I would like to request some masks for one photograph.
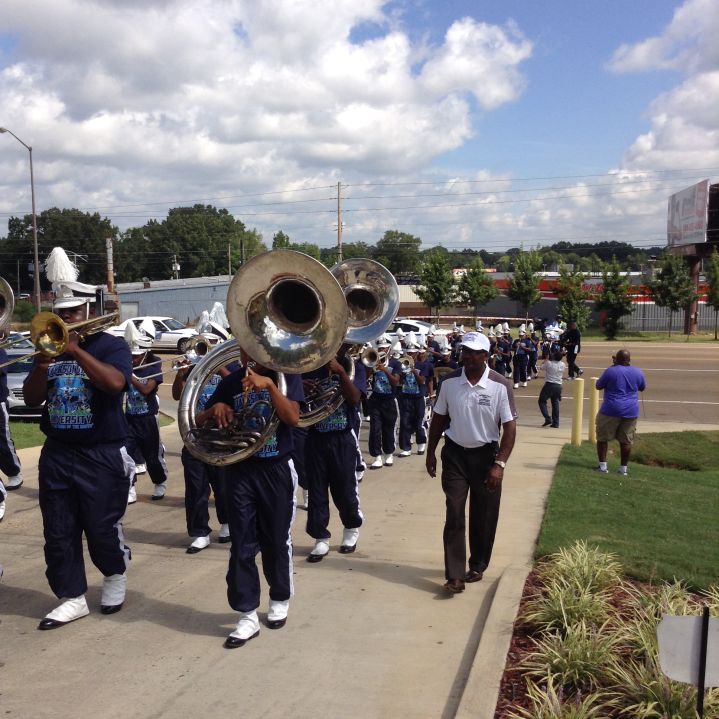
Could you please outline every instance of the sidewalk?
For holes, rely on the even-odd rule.
[[[25,486],[9,495],[8,510],[0,532],[5,577],[0,587],[0,628],[1,704],[6,717],[182,719],[197,716],[381,718],[400,715],[420,719],[459,717],[491,718],[519,597],[531,560],[554,467],[562,445],[569,441],[569,424],[556,432],[519,422],[518,441],[507,469],[500,522],[493,561],[482,582],[468,586],[464,593],[451,598],[443,594],[442,532],[444,504],[440,483],[425,474],[422,457],[396,458],[394,467],[367,473],[359,491],[366,520],[355,555],[341,555],[336,551],[342,530],[334,510],[332,553],[318,565],[304,561],[314,542],[304,533],[305,513],[298,510],[295,526],[295,593],[286,627],[277,632],[262,628],[258,638],[239,650],[227,651],[221,645],[236,619],[225,598],[228,545],[214,544],[198,555],[186,555],[180,442],[175,425],[163,429],[171,475],[167,497],[162,502],[150,502],[151,483],[145,474],[138,482],[139,502],[127,509],[125,529],[133,554],[126,605],[121,613],[104,617],[98,610],[101,576],[87,560],[91,616],[52,632],[35,631],[39,619],[56,604],[44,577],[41,521],[37,501],[37,449],[23,450]],[[641,432],[678,429],[677,424],[642,423]],[[264,592],[260,615],[263,620],[268,598]]]

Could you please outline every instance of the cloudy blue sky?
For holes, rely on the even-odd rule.
[[[122,229],[166,216],[168,208],[202,202],[226,208],[269,241],[280,228],[294,240],[329,246],[336,242],[336,183],[342,183],[344,240],[375,243],[388,228],[420,235],[425,245],[494,250],[521,245],[528,247],[555,242],[621,240],[643,247],[665,241],[667,196],[706,177],[719,182],[719,11],[715,0],[546,0],[490,0],[470,2],[420,0],[3,0],[0,23],[0,122],[33,147],[38,211],[55,206],[98,211]],[[0,235],[5,234],[7,217],[30,211],[27,152],[7,134],[0,135]]]

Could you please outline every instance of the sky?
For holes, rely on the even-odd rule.
[[[73,207],[109,218],[121,230],[164,218],[169,208],[202,203],[224,208],[261,234],[268,245],[279,229],[296,242],[336,245],[339,182],[344,242],[376,243],[389,228],[420,236],[424,246],[496,250],[570,242],[623,241],[642,248],[665,243],[667,197],[705,178],[719,182],[719,8],[715,0],[545,0],[361,0],[3,0],[0,10],[0,123],[33,149],[37,209]],[[7,133],[0,135],[0,237],[6,234],[7,218],[31,212],[28,152]]]

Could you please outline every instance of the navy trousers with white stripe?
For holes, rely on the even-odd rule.
[[[415,433],[417,444],[427,444],[427,437],[425,423],[426,405],[425,396],[421,395],[400,395],[399,400],[399,414],[400,418],[399,439],[399,448],[406,451],[411,450],[411,437]]]
[[[231,546],[227,580],[229,605],[239,612],[252,612],[260,605],[260,583],[256,560],[257,551],[261,551],[263,572],[269,587],[270,599],[277,601],[287,601],[293,593],[293,572],[291,527],[294,519],[297,478],[292,459],[250,459],[230,465],[225,470],[226,490]]]
[[[357,528],[362,525],[363,517],[360,507],[358,485],[355,472],[356,464],[356,437],[353,430],[339,432],[325,432],[310,431],[306,447],[307,467],[307,478],[309,486],[309,502],[306,532],[315,539],[328,539],[332,535],[328,530],[330,514],[328,492],[331,493],[333,501],[338,510],[343,527],[348,528]]]
[[[167,482],[168,473],[165,458],[165,448],[160,440],[158,415],[126,415],[129,431],[127,442],[128,451],[137,464],[146,463],[147,471],[154,485]]]
[[[225,491],[224,468],[208,465],[195,457],[183,446],[181,457],[184,471],[185,489],[185,504],[187,531],[190,537],[204,537],[210,534],[209,517],[209,495],[212,488],[215,499],[215,505],[218,523],[224,524],[228,522],[227,517]]]
[[[10,477],[14,477],[21,473],[21,469],[20,461],[15,449],[14,443],[10,434],[8,408],[7,402],[0,402],[0,471]]]
[[[393,395],[380,395],[372,394],[369,399],[370,423],[368,441],[368,449],[371,456],[376,457],[382,454],[392,454],[395,450],[395,428],[398,414],[397,401]]]
[[[43,520],[45,544],[46,575],[52,590],[58,598],[78,597],[87,591],[82,536],[85,535],[91,560],[104,576],[125,573],[131,552],[124,542],[122,520],[126,507],[131,478],[134,472],[134,464],[123,445],[107,444],[91,446],[70,445],[48,438],[43,447],[39,462],[39,502]]]

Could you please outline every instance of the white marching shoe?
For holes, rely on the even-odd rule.
[[[133,504],[137,502],[137,496],[136,487],[133,483],[129,489],[127,505]]]
[[[13,490],[17,489],[21,487],[23,483],[23,479],[21,475],[17,475],[13,477],[8,477],[7,481],[4,484],[7,490]]]
[[[231,540],[229,526],[226,522],[225,524],[221,524],[218,536],[218,543],[229,543]]]
[[[143,464],[136,464],[136,475],[141,474],[143,474],[147,472],[147,467],[145,463],[141,463]]]
[[[6,503],[4,499],[0,502],[0,521],[2,521],[6,511]]]
[[[355,473],[356,480],[358,483],[362,481],[364,477],[365,471],[364,469],[357,469]]]
[[[210,540],[210,536],[209,534],[205,536],[196,537],[190,545],[186,551],[186,553],[191,554],[195,554],[203,550],[209,546],[211,542]]]
[[[307,561],[311,563],[316,563],[321,561],[329,553],[329,544],[327,539],[317,539],[314,547],[308,556]]]
[[[345,554],[352,553],[355,551],[359,534],[359,528],[345,528],[343,531],[342,543],[338,552]]]
[[[48,614],[45,617],[38,625],[38,629],[43,630],[53,629],[64,625],[88,615],[89,611],[84,594],[78,597],[65,599],[62,603]]]
[[[235,629],[226,639],[224,644],[225,648],[232,649],[241,647],[248,641],[258,636],[260,627],[259,620],[256,611],[250,612],[241,612],[240,617]]]
[[[156,501],[163,499],[166,493],[166,483],[162,482],[154,485],[153,496],[152,494],[151,499]]]
[[[399,453],[399,457],[407,457],[412,455],[411,450],[403,450]]]
[[[389,453],[391,454],[388,454],[384,455],[384,465],[387,466],[392,466],[394,458],[393,454]]]
[[[302,489],[302,505],[300,505],[300,509],[308,510],[309,504],[309,491],[306,489]]]
[[[426,449],[426,444],[418,444],[417,447],[417,453],[418,455],[422,455],[425,453]]]
[[[521,385],[522,387],[526,387],[528,386],[526,381],[524,382],[522,382]]]
[[[101,613],[106,614],[111,614],[121,610],[125,599],[126,587],[126,581],[127,579],[125,574],[117,574],[104,577],[101,598]]]
[[[289,604],[289,600],[278,601],[270,599],[267,617],[267,626],[271,629],[281,629],[286,623]]]
[[[382,467],[383,465],[382,456],[376,456],[378,457],[373,457],[373,462],[369,465],[370,469],[378,469]]]
[[[519,383],[514,383],[514,388],[519,388]]]

